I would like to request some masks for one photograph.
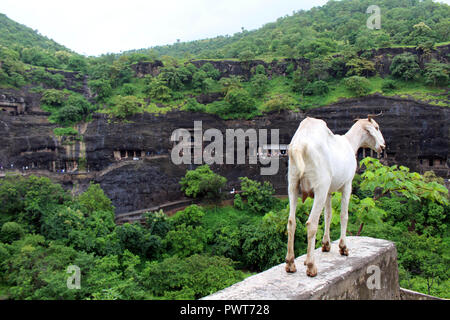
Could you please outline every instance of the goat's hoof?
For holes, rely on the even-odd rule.
[[[322,244],[322,252],[329,252],[331,248],[330,244],[327,240],[327,242]]]
[[[296,268],[295,264],[293,262],[292,264],[286,263],[285,269],[287,273],[295,273],[297,271]]]
[[[315,277],[317,274],[317,268],[315,264],[308,264],[308,266],[306,272],[307,276],[311,277]]]
[[[342,247],[341,249],[340,247],[340,251],[339,249],[341,255],[348,256],[349,254],[347,247]]]

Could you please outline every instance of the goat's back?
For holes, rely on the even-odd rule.
[[[289,166],[293,165],[296,166],[300,173],[300,178],[306,174],[306,178],[312,186],[322,178],[330,178],[334,189],[339,187],[344,182],[353,177],[356,166],[356,161],[351,146],[345,137],[340,135],[334,135],[323,120],[307,117],[300,124],[289,146]]]

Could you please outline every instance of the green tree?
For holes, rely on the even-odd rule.
[[[156,78],[148,78],[150,79],[145,90],[148,94],[150,98],[162,101],[167,101],[171,99],[171,91],[170,89],[165,81],[158,77]]]
[[[367,95],[370,91],[370,83],[366,78],[358,76],[354,76],[347,78],[343,79],[343,83],[346,89],[356,96],[360,96]]]
[[[144,281],[144,286],[154,295],[166,299],[198,299],[205,296],[227,287],[239,281],[243,280],[244,274],[240,271],[233,270],[233,261],[224,257],[200,255],[194,255],[183,259],[176,257],[171,257],[159,262],[155,262],[147,263],[144,272],[147,276]],[[166,288],[173,288],[170,291]]]
[[[2,225],[0,233],[0,241],[6,243],[12,243],[12,242],[20,239],[25,233],[23,227],[19,224],[15,222],[11,221],[12,222],[7,222]]]
[[[350,59],[346,64],[347,72],[346,76],[354,76],[352,75],[368,77],[374,75],[375,73],[375,65],[373,62],[359,57],[357,57]]]
[[[106,196],[100,185],[95,183],[91,182],[87,190],[80,194],[77,198],[77,202],[81,207],[86,214],[91,214],[95,211],[114,211],[111,200]]]
[[[241,193],[234,196],[238,199],[242,197],[247,201],[245,207],[239,209],[247,209],[259,214],[265,213],[271,210],[277,202],[277,199],[273,195],[275,191],[270,183],[267,180],[263,183],[256,181],[250,179],[246,177],[241,177],[239,178],[241,185]]]
[[[261,97],[266,93],[268,85],[268,79],[266,75],[262,74],[257,74],[252,77],[251,81],[252,89],[252,94],[257,97]]]
[[[427,84],[435,86],[448,86],[450,77],[449,75],[450,71],[450,65],[443,63],[433,60],[433,61],[425,65],[425,80]]]
[[[323,95],[329,92],[329,88],[327,83],[326,82],[322,80],[317,80],[319,81],[314,81],[313,83],[309,83],[304,89],[303,94],[306,95]]]
[[[112,92],[112,88],[110,83],[111,82],[105,79],[94,79],[96,80],[92,80],[88,81],[88,84],[91,89],[96,96],[97,101],[103,101],[107,98],[111,96]]]
[[[271,95],[268,100],[264,103],[264,110],[268,112],[272,112],[275,111],[279,112],[283,110],[291,110],[295,109],[297,104],[298,104],[295,99],[291,96],[287,94],[279,94],[277,95]]]
[[[145,104],[143,100],[135,96],[123,96],[119,95],[114,97],[113,101],[113,105],[112,114],[117,117],[123,119],[127,117],[131,116],[137,113],[141,113]]]
[[[390,68],[392,75],[397,78],[401,78],[405,80],[405,81],[413,79],[417,77],[420,73],[420,69],[417,60],[416,56],[409,53],[404,53],[395,56],[392,61]]]
[[[187,196],[195,198],[200,197],[204,197],[210,200],[220,200],[222,196],[221,189],[225,187],[226,183],[226,178],[214,173],[207,164],[195,168],[195,170],[188,170],[185,176],[181,179],[180,183],[182,191],[184,191]]]
[[[44,104],[56,107],[60,107],[64,104],[66,97],[66,93],[65,95],[64,91],[53,89],[48,89],[43,92],[41,99],[41,103]]]

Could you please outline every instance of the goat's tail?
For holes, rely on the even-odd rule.
[[[300,180],[302,178],[305,171],[305,164],[304,157],[307,146],[305,143],[301,143],[300,145],[295,147],[291,149],[289,149],[289,159],[290,163],[292,161],[298,171],[298,176]]]

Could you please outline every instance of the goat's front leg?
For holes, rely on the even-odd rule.
[[[331,248],[330,231],[330,226],[332,215],[332,208],[331,204],[332,196],[331,194],[328,194],[325,205],[324,216],[325,227],[324,228],[324,234],[322,242],[322,251],[325,252],[329,252]]]
[[[308,240],[307,255],[305,263],[307,267],[307,276],[313,277],[317,275],[317,268],[315,264],[314,259],[315,239],[318,226],[319,219],[322,211],[323,210],[328,192],[328,188],[316,188],[320,190],[314,190],[315,196],[313,206],[307,222],[307,234]],[[321,191],[325,189],[327,191]]]
[[[342,190],[341,205],[340,220],[341,218],[341,235],[339,245],[340,250],[340,254],[343,255],[348,256],[348,250],[346,244],[346,236],[348,216],[348,209],[352,188],[352,183],[351,181],[345,185],[344,186]]]
[[[286,267],[285,265],[286,272],[292,273],[296,272],[296,267],[294,262],[295,258],[294,247],[294,238],[296,227],[296,207],[298,199],[299,191],[299,179],[293,174],[289,176],[289,188],[288,186],[290,212],[287,226],[288,236],[287,250],[286,261]]]

